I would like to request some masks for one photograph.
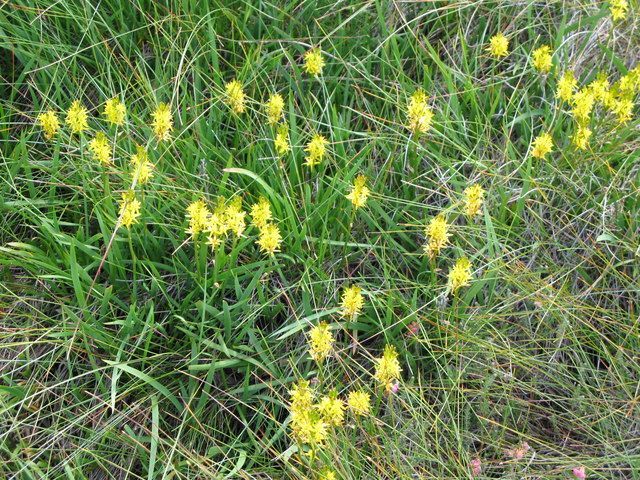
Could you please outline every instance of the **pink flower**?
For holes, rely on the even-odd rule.
[[[391,386],[391,392],[395,394],[396,393],[398,392],[400,387],[398,381]]]
[[[407,335],[412,336],[414,336],[418,334],[419,330],[419,325],[417,321],[414,321],[407,325]]]
[[[573,468],[572,472],[575,477],[580,480],[585,480],[586,478],[585,468],[586,467],[583,466],[579,467]]]
[[[482,467],[480,458],[474,458],[470,463],[472,471],[472,476],[474,477],[479,476],[482,470]]]

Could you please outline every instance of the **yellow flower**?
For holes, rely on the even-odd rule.
[[[394,382],[399,379],[402,370],[398,358],[398,353],[393,345],[386,345],[382,357],[375,360],[376,364],[376,369],[374,377],[385,389],[388,393],[392,390]]]
[[[318,480],[337,480],[337,478],[335,472],[328,468],[325,468],[319,475]]]
[[[312,328],[309,334],[309,351],[311,356],[316,362],[320,363],[326,359],[332,350],[334,342],[334,338],[327,324],[323,322]]]
[[[252,220],[253,225],[260,229],[264,228],[272,218],[271,208],[268,200],[264,197],[260,197],[258,202],[251,206],[250,213]]]
[[[234,113],[239,114],[243,113],[245,110],[245,95],[242,84],[238,80],[233,80],[225,85],[225,89],[226,97],[225,101]]]
[[[156,138],[160,141],[168,140],[173,129],[173,117],[169,106],[165,103],[160,103],[152,114],[152,125]]]
[[[589,144],[589,140],[592,134],[591,129],[585,125],[578,125],[577,129],[573,137],[573,143],[576,147],[581,150],[586,150]]]
[[[313,48],[305,53],[304,58],[304,68],[307,73],[314,76],[317,76],[321,74],[325,63],[324,59],[323,59],[321,50],[318,48]]]
[[[588,87],[593,95],[594,101],[598,101],[604,103],[606,103],[608,96],[610,86],[609,82],[604,74],[599,74],[597,77]]]
[[[552,54],[551,47],[547,45],[543,45],[533,51],[532,56],[532,63],[535,69],[542,73],[546,73],[550,71],[552,66]]]
[[[409,101],[407,106],[408,128],[412,131],[418,133],[426,133],[431,127],[434,115],[428,104],[428,99],[426,93],[421,89],[419,89],[414,92]]]
[[[449,236],[448,229],[449,231],[449,226],[444,215],[440,214],[430,220],[429,224],[426,228],[426,234],[428,238],[428,242],[425,248],[425,253],[431,258],[435,258],[443,247],[447,246]]]
[[[186,232],[194,237],[207,229],[210,212],[209,211],[203,200],[193,201],[186,209],[186,216],[189,221],[189,227]]]
[[[625,19],[629,8],[629,5],[627,0],[610,0],[610,10],[612,18],[615,21]]]
[[[448,285],[452,293],[456,293],[459,288],[470,284],[471,274],[471,263],[467,258],[461,257],[456,262],[455,266],[450,271],[448,275]]]
[[[228,204],[224,212],[228,229],[232,231],[237,237],[240,237],[246,228],[246,223],[245,219],[246,213],[242,209],[242,197],[236,195]]]
[[[634,106],[633,100],[629,97],[624,97],[613,101],[611,106],[612,110],[617,116],[620,123],[626,123],[631,120]]]
[[[38,121],[44,132],[45,138],[49,140],[53,138],[57,133],[60,127],[59,120],[56,113],[52,110],[46,111],[48,112],[43,113],[38,116]]]
[[[109,123],[119,126],[123,124],[125,119],[126,113],[126,108],[124,104],[117,98],[113,98],[106,101],[104,109],[104,115]]]
[[[269,124],[277,124],[282,117],[283,112],[284,108],[284,99],[280,94],[276,93],[276,94],[271,95],[266,105],[267,116]]]
[[[128,228],[137,223],[140,213],[141,204],[135,197],[135,191],[122,192],[120,206],[121,224]]]
[[[70,128],[73,133],[80,133],[87,129],[88,129],[88,112],[86,108],[82,105],[80,101],[76,100],[72,104],[70,108],[67,113],[66,119],[66,123]]]
[[[305,164],[313,169],[317,165],[321,163],[325,155],[328,142],[325,137],[319,134],[315,134],[305,148],[305,150],[307,153],[306,160]]]
[[[344,402],[338,398],[334,392],[328,396],[324,396],[316,406],[317,409],[323,421],[327,424],[333,426],[339,426],[343,423],[344,417],[344,408],[345,410]]]
[[[370,194],[370,191],[366,185],[366,177],[363,175],[359,175],[355,179],[350,193],[346,195],[346,198],[352,202],[353,206],[357,209],[364,206]]]
[[[478,184],[474,184],[464,190],[465,200],[464,198],[465,206],[465,214],[470,217],[472,217],[480,213],[480,211],[485,193],[484,189]]]
[[[357,416],[364,416],[369,414],[371,410],[370,395],[362,390],[350,392],[348,396],[347,403],[350,410]]]
[[[572,99],[573,107],[572,112],[575,118],[580,122],[588,121],[594,105],[595,99],[591,89],[587,88],[584,88],[573,95]]]
[[[494,57],[498,58],[506,56],[508,53],[509,40],[501,33],[499,33],[490,38],[490,44],[487,49]]]
[[[229,229],[229,227],[226,221],[226,216],[224,210],[219,209],[209,215],[205,231],[208,233],[208,242],[213,249],[217,248],[223,241]]]
[[[299,380],[293,387],[289,393],[290,395],[291,410],[296,410],[303,411],[311,409],[314,395],[312,390],[308,381],[304,380]]]
[[[531,153],[533,157],[543,159],[549,153],[553,150],[553,140],[552,136],[548,133],[542,133],[533,141],[533,145]]]
[[[328,434],[327,425],[313,408],[313,393],[307,380],[300,380],[293,388],[290,392],[290,408],[292,435],[296,442],[316,445],[323,443]]]
[[[557,86],[556,97],[564,101],[569,101],[573,98],[574,91],[577,87],[578,83],[572,71],[566,71],[563,75],[558,82]]]
[[[361,311],[364,305],[364,300],[361,292],[361,288],[357,286],[351,286],[344,289],[341,299],[342,315],[349,318],[355,318]]]
[[[134,170],[134,177],[137,178],[137,183],[140,185],[144,185],[152,178],[154,165],[149,161],[147,152],[143,146],[137,146],[135,154],[131,156],[130,162]]]
[[[98,132],[93,139],[89,142],[88,147],[94,158],[104,165],[109,165],[111,162],[111,147],[107,138],[103,132]]]
[[[280,231],[277,225],[269,223],[261,229],[257,243],[261,251],[269,255],[272,255],[276,252],[280,251],[280,247],[282,242]]]
[[[278,130],[274,140],[274,144],[277,154],[281,156],[286,154],[290,149],[290,145],[288,137],[288,124],[283,124],[278,127]]]

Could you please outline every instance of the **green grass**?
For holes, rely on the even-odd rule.
[[[613,25],[605,2],[391,2],[380,0],[343,2],[59,1],[4,2],[0,15],[0,477],[22,479],[313,479],[328,464],[340,479],[471,478],[471,459],[481,458],[485,478],[570,478],[572,468],[585,465],[588,478],[640,478],[640,285],[638,115],[621,127],[598,109],[589,150],[577,151],[570,145],[574,126],[567,107],[555,99],[556,74],[574,68],[582,87],[604,70],[613,83],[638,62],[640,4],[633,0],[628,18]],[[364,388],[372,393],[375,415],[355,422],[349,414],[314,460],[300,453],[289,432],[288,391],[299,378],[318,379],[321,390]],[[270,258],[259,252],[253,227],[214,254],[203,241],[187,242],[185,209],[192,200],[242,195],[245,209],[262,195],[270,201],[284,239],[281,252]],[[63,113],[78,98],[91,110],[90,128],[117,137],[114,166],[103,168],[85,149],[91,134],[71,137],[65,128],[54,141],[46,141],[35,118],[47,108]],[[156,168],[152,181],[137,191],[143,204],[140,224],[117,230],[119,194],[131,186],[129,159],[137,144],[147,146]],[[285,96],[292,152],[278,159],[261,105],[273,91]],[[404,373],[397,395],[383,395],[372,379],[374,362],[387,342],[397,347]],[[420,86],[430,95],[435,117],[433,130],[417,139],[405,128],[407,98]],[[305,333],[320,320],[332,323],[337,338],[335,355],[319,368],[308,356]],[[425,224],[442,211],[453,225],[451,243],[433,263],[423,253]],[[170,103],[176,125],[171,140],[158,145],[149,126],[150,114],[160,102]],[[462,254],[472,260],[474,281],[456,297],[447,295],[447,271]],[[355,283],[365,292],[365,311],[353,322],[338,315],[341,289]],[[304,166],[304,146],[316,131],[330,139],[329,157],[313,172]],[[476,181],[488,192],[481,216],[469,221],[461,212],[462,190]],[[128,107],[127,124],[116,133],[99,117],[104,100],[119,95]],[[233,116],[222,100],[226,81],[240,79],[250,100],[246,114]],[[373,194],[364,208],[354,212],[345,196],[355,176],[366,174]],[[554,72],[543,78],[529,64],[530,51],[545,42],[554,48]],[[303,73],[302,55],[312,46],[321,46],[328,64],[318,80]],[[544,161],[530,157],[531,140],[544,130],[553,134],[556,149]],[[501,30],[510,38],[510,55],[498,63],[485,52],[490,37]],[[507,455],[524,442],[532,447],[521,461]]]

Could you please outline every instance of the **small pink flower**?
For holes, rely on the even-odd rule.
[[[414,336],[418,334],[419,330],[419,325],[417,321],[414,321],[407,325],[407,335],[410,336]]]
[[[579,467],[573,468],[572,472],[575,477],[580,480],[585,480],[586,478],[585,468],[586,467],[583,466]]]
[[[395,394],[396,393],[398,392],[400,387],[398,381],[391,386],[391,392]]]
[[[474,458],[470,463],[472,471],[472,476],[474,477],[479,476],[482,470],[482,467],[480,458]]]

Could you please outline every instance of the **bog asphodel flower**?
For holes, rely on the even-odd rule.
[[[322,398],[318,403],[316,407],[322,419],[327,425],[334,426],[338,426],[342,425],[344,418],[344,412],[345,406],[343,401],[337,397],[337,393],[333,392],[331,394]]]
[[[269,222],[267,225],[260,229],[259,236],[257,243],[261,251],[269,255],[273,255],[280,250],[282,239],[278,226]]]
[[[593,95],[594,101],[606,103],[609,98],[609,91],[610,85],[608,80],[605,74],[602,73],[597,76],[597,79],[590,83],[588,87]]]
[[[349,393],[347,400],[347,405],[354,415],[358,416],[362,416],[369,415],[371,410],[370,394],[362,390],[357,390]]]
[[[292,437],[298,442],[304,444],[309,444],[314,446],[321,445],[325,440],[328,434],[328,426],[312,403],[313,402],[314,394],[310,387],[309,382],[305,380],[299,380],[290,392],[290,404],[289,408],[291,417],[291,421]]]
[[[158,141],[163,141],[168,140],[173,129],[173,117],[169,105],[165,103],[160,103],[152,114],[152,125],[154,133]]]
[[[375,360],[376,366],[374,377],[385,389],[387,393],[391,391],[396,380],[400,379],[400,375],[402,370],[398,358],[398,353],[393,345],[386,345],[382,357]]]
[[[334,471],[328,468],[326,468],[321,471],[319,475],[318,480],[338,480]]]
[[[49,140],[55,136],[59,130],[60,126],[59,120],[57,115],[53,110],[49,110],[38,116],[38,121],[44,132],[45,138]]]
[[[364,206],[370,194],[370,190],[366,185],[366,177],[363,175],[358,175],[354,181],[353,185],[349,194],[346,195],[346,198],[351,201],[351,202],[356,209]]]
[[[315,134],[305,148],[307,154],[305,158],[306,162],[304,163],[308,166],[313,169],[317,165],[321,163],[326,153],[326,147],[328,143],[325,137],[319,134]]]
[[[588,126],[584,125],[578,125],[575,133],[572,140],[575,147],[581,150],[586,150],[588,147],[590,138],[592,134],[591,130]]]
[[[464,190],[464,208],[466,216],[472,217],[480,213],[480,211],[483,201],[485,193],[484,189],[478,184],[473,185],[468,187]]]
[[[107,138],[103,132],[98,132],[93,139],[89,142],[88,147],[94,158],[104,165],[108,165],[111,164],[111,154],[112,150]]]
[[[628,0],[610,0],[610,10],[612,18],[615,21],[621,20],[626,18],[629,7]]]
[[[245,105],[246,97],[243,88],[242,84],[236,80],[232,80],[225,85],[225,101],[234,113],[239,114],[243,113],[246,107]]]
[[[276,93],[276,94],[271,95],[266,105],[266,111],[269,124],[277,124],[281,120],[284,108],[284,99],[280,94]]]
[[[264,228],[272,218],[272,214],[270,204],[268,200],[264,197],[260,197],[257,203],[253,204],[250,209],[250,215],[252,219],[252,224],[259,229]]]
[[[207,229],[210,212],[203,200],[198,200],[191,203],[186,210],[186,216],[189,222],[189,226],[186,233],[194,237]]]
[[[224,209],[219,206],[216,210],[209,215],[205,231],[208,233],[208,243],[214,250],[223,242],[229,229],[229,226],[226,221],[226,217]]]
[[[311,75],[316,76],[321,75],[325,62],[323,58],[321,50],[318,48],[313,48],[305,53],[304,58],[304,68],[307,73]]]
[[[66,120],[65,121],[71,130],[72,133],[80,133],[88,129],[88,113],[87,109],[83,106],[79,100],[75,100],[67,112]]]
[[[573,95],[572,102],[573,106],[572,113],[577,121],[582,122],[588,121],[594,106],[595,98],[590,88],[584,88]]]
[[[109,123],[113,124],[117,126],[121,126],[124,122],[126,114],[126,107],[118,98],[114,97],[106,101],[103,113]]]
[[[489,46],[487,48],[491,55],[497,58],[503,57],[507,55],[508,53],[509,42],[505,35],[501,33],[499,33],[491,37]]]
[[[407,106],[408,128],[415,133],[426,133],[431,127],[434,114],[428,104],[428,98],[426,94],[422,89],[417,89],[412,95]]]
[[[632,119],[632,115],[634,104],[632,98],[628,96],[613,100],[611,105],[611,109],[615,115],[617,115],[619,123],[623,124],[628,122]]]
[[[551,47],[547,45],[543,45],[533,51],[532,56],[532,63],[535,69],[542,73],[547,73],[551,70],[552,64],[552,52]]]
[[[471,262],[465,257],[461,257],[456,262],[455,266],[450,271],[448,275],[448,285],[451,292],[455,294],[461,287],[469,285],[471,278]]]
[[[322,322],[311,329],[308,342],[309,346],[309,353],[314,360],[319,363],[323,362],[330,354],[333,348],[334,341],[335,341],[328,324]]]
[[[120,210],[119,210],[121,217],[121,225],[122,225],[128,228],[137,223],[140,215],[141,203],[135,198],[135,193],[133,190],[121,193]]]
[[[136,179],[137,177],[137,184],[144,185],[152,178],[153,174],[154,165],[149,161],[148,154],[145,148],[141,146],[136,146],[136,153],[131,156],[130,162],[133,168],[133,174]]]
[[[235,196],[228,203],[224,211],[225,220],[229,230],[233,232],[236,237],[241,237],[246,227],[246,213],[242,208],[242,196]]]
[[[425,232],[428,240],[427,245],[425,245],[425,253],[432,259],[438,255],[441,249],[447,245],[449,236],[449,226],[444,215],[440,214],[430,220]]]
[[[341,299],[341,312],[342,316],[352,319],[356,317],[361,311],[364,305],[364,299],[360,287],[354,285],[344,289]]]
[[[573,72],[571,71],[566,71],[560,79],[557,84],[556,97],[564,101],[568,102],[573,98],[574,92],[578,85],[578,83]]]
[[[274,144],[277,154],[281,156],[285,155],[290,149],[290,145],[288,135],[288,125],[285,123],[278,126],[278,129],[274,140]]]
[[[545,132],[541,134],[534,139],[531,153],[533,157],[543,159],[549,153],[553,150],[553,139],[550,134]]]

